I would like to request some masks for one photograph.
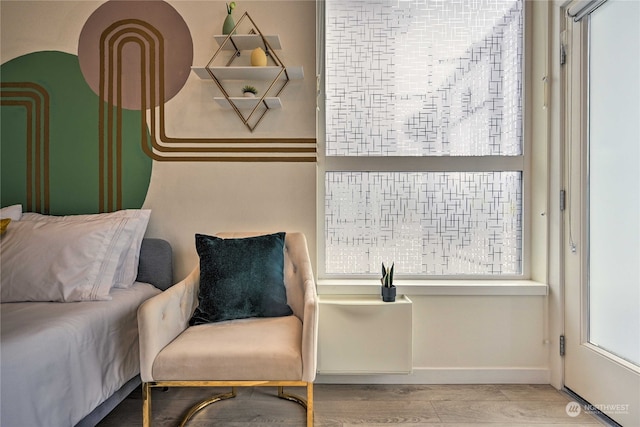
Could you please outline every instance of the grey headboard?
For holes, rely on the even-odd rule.
[[[166,240],[155,238],[144,238],[142,242],[138,271],[137,281],[152,284],[161,290],[165,290],[174,284],[173,279],[172,254],[172,249],[170,245]]]

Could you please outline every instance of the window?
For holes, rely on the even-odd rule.
[[[523,244],[526,165],[523,131],[523,69],[524,9],[523,0],[406,0],[329,0],[324,3],[324,117],[324,153],[321,184],[324,201],[324,248],[320,250],[320,268],[324,277],[378,276],[381,262],[395,262],[397,276],[413,277],[438,276],[521,277],[524,270]]]

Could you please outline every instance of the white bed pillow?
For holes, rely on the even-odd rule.
[[[110,299],[109,292],[112,286],[118,262],[117,235],[121,233],[125,222],[123,217],[90,221],[77,222],[15,221],[3,236],[0,243],[0,257],[2,273],[0,277],[0,297],[3,302],[42,301],[58,301],[63,302]]]
[[[119,250],[113,254],[118,256],[116,271],[113,282],[113,286],[117,288],[129,288],[135,281],[138,270],[140,249],[145,232],[150,218],[151,210],[147,209],[128,209],[108,213],[60,216],[51,216],[34,213],[22,213],[22,221],[72,222],[83,222],[116,218],[124,220],[122,231],[115,237],[117,238],[116,247]]]
[[[8,206],[0,209],[0,219],[10,219],[13,221],[19,221],[22,216],[22,205],[20,204]]]

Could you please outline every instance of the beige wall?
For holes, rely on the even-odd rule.
[[[144,207],[154,209],[147,235],[167,238],[175,249],[175,273],[177,279],[182,278],[196,266],[198,261],[194,246],[194,233],[212,234],[221,231],[303,231],[308,238],[310,250],[315,261],[315,232],[316,210],[315,194],[316,166],[312,163],[154,162],[151,183]],[[167,132],[169,136],[220,138],[315,138],[315,3],[311,1],[249,2],[239,1],[233,15],[238,20],[246,10],[264,34],[279,34],[283,49],[277,54],[285,65],[303,66],[305,77],[303,81],[291,81],[282,94],[283,109],[269,112],[252,134],[231,110],[221,110],[212,100],[213,96],[220,96],[213,82],[201,80],[193,72],[182,91],[167,104]],[[226,12],[225,2],[169,1],[183,17],[192,34],[194,46],[194,66],[205,66],[218,46],[211,35],[219,34]]]
[[[284,230],[304,232],[308,239],[310,251],[315,260],[315,164],[227,163],[186,163],[160,162],[154,164],[150,188],[145,205],[153,209],[152,218],[146,235],[162,237],[170,241],[174,249],[175,278],[182,278],[196,266],[198,261],[194,243],[194,233],[211,234],[222,231],[244,230],[249,231],[275,231]]]
[[[264,34],[279,35],[283,48],[276,53],[285,66],[303,66],[304,81],[292,80],[282,93],[283,109],[270,111],[253,133],[248,131],[232,110],[221,110],[211,98],[221,95],[213,82],[201,80],[192,73],[185,86],[176,97],[167,103],[167,132],[169,136],[220,138],[263,138],[282,137],[315,138],[316,79],[315,50],[315,2],[306,0],[298,1],[264,1],[236,1],[237,7],[232,13],[237,23],[246,10]],[[185,1],[168,1],[184,19],[192,34],[194,49],[193,67],[202,67],[206,65],[218,47],[212,35],[221,33],[222,23],[226,15],[225,2],[213,1]],[[248,54],[234,60],[233,66],[248,64]],[[216,65],[223,64],[216,60]]]
[[[311,248],[315,248],[315,164],[291,163],[154,162],[151,184],[144,206],[154,210],[147,235],[167,238],[175,249],[175,271],[177,279],[182,278],[197,265],[198,259],[194,247],[194,233],[210,234],[225,230],[270,231],[303,231],[308,237]],[[311,1],[251,2],[239,1],[233,14],[237,21],[246,10],[264,34],[279,34],[283,49],[277,53],[285,65],[303,65],[305,80],[291,82],[282,94],[283,109],[269,112],[252,134],[232,111],[220,109],[212,100],[214,95],[219,96],[213,82],[201,80],[192,73],[182,91],[167,104],[167,132],[170,136],[221,138],[315,137],[315,3]],[[226,11],[225,2],[177,1],[170,2],[183,17],[192,34],[194,46],[194,66],[205,66],[218,46],[211,35],[220,33]]]

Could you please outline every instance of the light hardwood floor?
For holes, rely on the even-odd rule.
[[[582,412],[576,417],[570,417],[565,409],[571,398],[548,385],[338,385],[315,384],[315,427],[393,426],[412,427],[461,427],[484,426],[488,427],[527,426],[545,427],[574,426],[599,426],[606,425],[588,413]],[[277,426],[282,427],[304,426],[304,410],[299,405],[276,398],[276,388],[240,389],[236,398],[214,404],[195,416],[188,427],[216,426],[235,427]],[[153,427],[175,426],[190,406],[209,396],[229,389],[180,388],[167,391],[153,389]],[[100,427],[141,426],[141,391],[139,387],[97,426]],[[304,396],[304,390],[300,389],[299,395]],[[285,391],[298,392],[291,388]]]

